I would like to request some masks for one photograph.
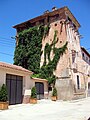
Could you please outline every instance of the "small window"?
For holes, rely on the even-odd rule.
[[[88,89],[90,89],[90,81],[88,84]]]
[[[80,89],[80,86],[79,75],[77,75],[77,88]]]
[[[84,57],[84,53],[82,53],[83,58]]]
[[[76,62],[75,61],[76,55],[76,51],[74,50],[72,50],[72,63]]]
[[[75,41],[76,40],[76,36],[74,36]]]

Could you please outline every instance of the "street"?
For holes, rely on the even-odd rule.
[[[59,100],[55,102],[50,100],[38,100],[38,103],[33,105],[31,104],[25,104],[13,105],[9,106],[9,109],[4,111],[0,111],[0,120],[88,120],[88,119],[90,116],[90,97],[86,98],[77,100],[69,101],[65,101]]]

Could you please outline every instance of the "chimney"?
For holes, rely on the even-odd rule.
[[[43,13],[45,14],[49,13],[49,10],[47,10]]]
[[[52,10],[53,11],[57,10],[57,8],[55,7],[53,7]]]

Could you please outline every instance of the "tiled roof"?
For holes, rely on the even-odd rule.
[[[0,62],[0,66],[6,68],[10,68],[15,70],[19,70],[25,72],[32,74],[33,72],[30,71],[20,66],[14,65],[8,63]]]
[[[36,78],[32,77],[33,80],[40,81],[46,81],[47,82],[49,80],[38,78]]]

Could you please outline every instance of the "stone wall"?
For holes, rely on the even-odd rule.
[[[71,78],[63,78],[61,79],[57,79],[56,82],[55,87],[56,85],[58,95],[58,99],[65,100],[72,100],[74,91],[74,86],[72,82],[73,81],[69,79]]]
[[[42,48],[43,54],[42,52],[40,66],[42,66],[44,61],[44,50],[46,43],[49,43],[49,45],[53,43],[52,42],[54,38],[55,31],[59,31],[57,33],[57,37],[58,41],[55,46],[55,47],[59,48],[63,46],[66,42],[67,41],[66,34],[66,28],[65,30],[66,25],[62,19],[62,22],[59,20],[56,21],[50,24],[50,27],[48,35],[44,38],[43,37],[42,44]],[[65,70],[69,65],[69,59],[68,50],[66,50],[66,51],[61,57],[60,55],[60,60],[58,61],[56,70],[54,72],[57,77],[60,77],[61,76],[61,72]],[[50,55],[51,60],[54,58],[53,49]],[[47,62],[48,64],[48,60],[46,60]]]

